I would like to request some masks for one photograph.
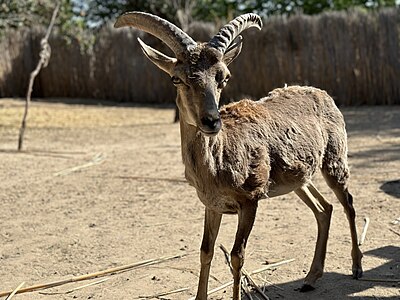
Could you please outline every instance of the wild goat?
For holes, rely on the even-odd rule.
[[[362,274],[361,260],[363,256],[358,246],[352,195],[348,191],[349,169],[347,163],[347,142],[344,119],[331,97],[325,92],[315,88],[294,86],[274,90],[265,98],[258,101],[242,100],[218,109],[220,95],[230,76],[227,66],[240,54],[242,44],[241,31],[251,27],[262,28],[262,22],[259,16],[250,13],[239,16],[226,25],[207,43],[197,43],[183,31],[168,21],[150,14],[139,12],[130,12],[118,17],[115,27],[131,26],[147,32],[162,40],[175,54],[176,58],[170,57],[152,48],[138,39],[144,53],[154,64],[170,75],[177,90],[176,102],[180,113],[181,147],[186,179],[197,191],[198,196],[205,206],[204,234],[201,246],[201,270],[196,300],[207,299],[208,278],[216,239],[223,214],[238,214],[238,226],[231,257],[234,278],[233,299],[240,300],[240,282],[246,244],[253,225],[259,200],[284,194],[294,191],[314,213],[318,227],[318,234],[313,262],[302,287],[302,292],[312,289],[317,279],[322,276],[324,264],[332,207],[311,182],[317,169],[321,170],[326,181],[343,206],[350,225],[352,244],[353,278],[359,278]]]

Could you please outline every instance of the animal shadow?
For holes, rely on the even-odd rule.
[[[351,275],[346,275],[333,272],[326,272],[321,279],[317,282],[316,289],[310,292],[302,293],[298,291],[302,284],[302,280],[298,280],[277,285],[265,285],[265,294],[271,299],[316,300],[327,300],[358,299],[363,300],[382,299],[389,300],[400,299],[400,247],[394,246],[387,246],[368,251],[364,253],[364,260],[368,260],[368,256],[373,256],[385,259],[389,261],[377,267],[369,270],[364,270],[363,280],[356,280],[352,279]],[[399,291],[397,296],[382,297],[370,296],[360,296],[356,294],[369,289],[373,289],[375,287],[397,287]],[[256,300],[265,299],[256,292],[252,292],[251,297]],[[242,299],[248,299],[246,295],[243,295]],[[370,279],[374,281],[368,281]]]

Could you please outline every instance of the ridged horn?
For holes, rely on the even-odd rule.
[[[263,24],[261,18],[256,14],[252,13],[248,13],[237,17],[221,28],[219,31],[208,43],[209,46],[214,48],[224,54],[230,45],[241,32],[251,27],[255,27],[261,30]]]
[[[182,60],[186,59],[188,52],[198,44],[194,41],[190,36],[173,24],[166,20],[152,14],[141,12],[127,12],[120,16],[117,20],[114,25],[115,28],[130,26],[149,33],[153,35],[165,43],[175,54],[177,58]]]

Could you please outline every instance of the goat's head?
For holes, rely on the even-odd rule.
[[[222,125],[218,109],[218,105],[221,92],[229,79],[230,73],[227,67],[240,53],[242,44],[242,38],[239,34],[247,28],[254,27],[261,29],[263,23],[258,15],[249,13],[239,16],[221,28],[219,32],[207,43],[197,43],[188,35],[170,22],[151,14],[140,12],[129,12],[120,16],[115,23],[116,28],[128,26],[136,27],[153,35],[165,43],[174,53],[176,57],[170,57],[146,45],[142,40],[138,39],[144,53],[155,65],[170,75],[173,83],[178,89],[177,105],[183,121],[198,128],[201,132],[207,135],[214,135],[218,133]]]

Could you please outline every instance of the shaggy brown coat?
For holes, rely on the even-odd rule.
[[[202,134],[182,123],[182,154],[185,167],[185,175],[190,184],[196,188],[200,200],[209,208],[221,213],[237,213],[243,201],[257,201],[263,198],[281,195],[297,189],[311,180],[317,169],[323,168],[344,185],[349,176],[348,166],[346,161],[347,149],[345,126],[342,115],[326,92],[312,87],[291,86],[286,88],[274,89],[269,96],[258,101],[244,100],[222,107],[220,113],[223,125],[218,135],[209,137]]]

